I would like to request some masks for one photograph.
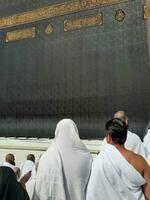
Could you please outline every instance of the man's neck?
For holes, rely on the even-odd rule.
[[[125,150],[125,149],[124,145],[116,144],[113,143],[113,144],[118,150],[119,151],[121,152]]]

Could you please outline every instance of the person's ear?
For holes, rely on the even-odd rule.
[[[125,122],[126,126],[130,125],[129,124],[129,120],[128,117],[126,117]]]
[[[112,144],[113,143],[111,135],[108,134],[106,137],[106,140],[108,144]]]

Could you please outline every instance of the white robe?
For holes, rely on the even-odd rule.
[[[37,174],[36,167],[37,163],[33,168],[32,170],[32,174],[30,179],[29,180],[26,184],[26,189],[28,193],[30,200],[34,199],[33,198],[33,196],[35,188],[36,178]]]
[[[77,128],[73,121],[68,119],[66,119],[59,122],[56,128],[55,135],[55,140],[53,144],[49,148],[41,157],[38,166],[37,173],[35,176],[35,171],[33,172],[34,176],[31,181],[27,186],[28,193],[32,200],[85,200],[85,193],[90,173],[91,166],[92,162],[92,158],[89,152],[85,146],[81,141],[79,137]],[[34,187],[34,190],[30,189]],[[33,197],[31,196],[33,192]]]
[[[30,171],[32,171],[33,168],[35,164],[34,162],[30,160],[26,160],[22,165],[20,169],[21,169],[21,173],[20,177],[22,177]]]
[[[107,144],[102,152],[97,156],[92,165],[92,170],[87,189],[86,200],[140,200],[146,200],[142,191],[142,187],[145,183],[144,179],[138,171],[131,165],[128,162],[121,154],[113,145]]]
[[[1,165],[3,166],[10,167],[12,169],[16,168],[15,167],[15,166],[7,162],[5,162]]]
[[[135,134],[128,130],[127,135],[127,139],[125,143],[125,148],[131,151],[133,151],[133,152],[142,156],[145,158],[146,158],[146,156],[144,146],[141,140],[138,135]],[[102,151],[105,147],[105,146],[107,143],[106,138],[105,138],[102,143],[101,146],[100,150]]]
[[[150,129],[149,129],[143,140],[143,144],[145,149],[147,159],[149,156],[150,158]]]
[[[49,149],[41,156],[38,166],[37,173],[34,167],[32,174],[31,180],[26,184],[26,188],[28,193],[31,200],[66,200],[65,187],[63,177],[62,161],[58,151],[57,146],[53,143]]]

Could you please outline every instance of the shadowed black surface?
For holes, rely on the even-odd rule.
[[[0,30],[0,136],[53,137],[55,127],[58,121],[63,118],[72,118],[77,124],[80,130],[80,134],[82,138],[95,138],[104,136],[104,126],[106,121],[112,118],[114,112],[118,110],[125,110],[128,114],[130,118],[130,128],[141,136],[144,134],[146,125],[150,116],[150,73],[148,29],[148,22],[143,19],[143,6],[146,1],[140,0],[129,0],[129,2],[90,10],[68,15],[53,18],[15,27]],[[33,0],[27,1],[8,0],[6,1],[0,1],[0,17],[8,16],[13,14],[38,8],[55,3],[64,2],[62,1]],[[78,30],[67,32],[63,32],[63,21],[66,19],[73,19],[96,14],[99,12],[103,13],[103,26],[85,28]],[[36,26],[36,38],[6,43],[4,42],[5,32],[9,31],[32,26]],[[118,9],[122,9],[126,15],[125,19],[122,23],[115,20],[115,14]],[[50,36],[45,34],[44,29],[50,22],[54,28],[54,33]]]

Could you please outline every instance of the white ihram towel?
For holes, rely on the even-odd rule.
[[[146,156],[147,158],[150,157],[150,129],[149,129],[143,140],[144,147],[146,152]]]
[[[30,171],[32,171],[33,168],[35,164],[34,162],[30,160],[26,160],[23,164],[22,162],[21,171],[21,177],[22,177]]]
[[[127,162],[127,161],[121,154],[113,145],[107,144],[105,148],[97,157],[94,161],[92,167],[91,175],[87,189],[87,200],[141,200],[146,200],[142,191],[142,187],[145,183],[144,179],[138,171],[131,165]]]

